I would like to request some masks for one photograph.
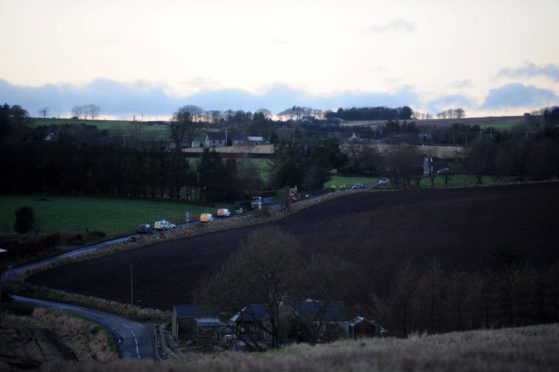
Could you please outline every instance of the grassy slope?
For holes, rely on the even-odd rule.
[[[134,230],[140,223],[148,223],[152,224],[155,220],[163,218],[176,222],[184,222],[186,210],[190,212],[191,220],[196,219],[199,214],[209,208],[178,203],[105,198],[99,197],[66,197],[56,196],[44,198],[37,195],[17,195],[11,196],[0,195],[0,232],[13,232],[14,212],[20,206],[27,205],[33,208],[39,223],[40,231],[44,233],[61,232],[84,232],[86,228],[90,231],[97,230],[112,234],[122,233]]]
[[[133,124],[142,122],[137,122],[121,120],[87,120],[81,119],[77,120],[67,119],[37,119],[37,118],[32,121],[32,126],[64,125],[65,124],[81,124],[94,125],[100,130],[130,130],[134,128]],[[155,125],[141,124],[142,130],[151,131],[166,131],[166,126]]]
[[[104,371],[270,371],[424,371],[554,371],[559,363],[559,353],[557,353],[557,343],[559,339],[559,324],[507,329],[474,331],[427,336],[413,336],[407,339],[386,338],[382,339],[367,339],[356,341],[343,341],[325,345],[294,345],[277,351],[250,354],[235,352],[220,354],[190,354],[186,360],[163,363],[119,361],[103,366]],[[79,366],[72,364],[65,364],[60,369],[72,369]],[[82,370],[92,370],[94,365],[81,365]]]

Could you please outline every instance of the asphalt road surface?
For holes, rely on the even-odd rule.
[[[19,266],[5,270],[1,278],[2,281],[6,281],[27,271],[56,262],[70,258],[91,254],[110,247],[116,244],[130,240],[135,235],[131,235],[111,240],[102,242],[85,247],[76,249],[59,255],[43,259]]]
[[[153,327],[148,325],[129,320],[109,313],[73,305],[65,304],[13,295],[12,300],[37,306],[67,311],[78,316],[89,319],[103,326],[112,334],[119,356],[126,359],[155,359]]]

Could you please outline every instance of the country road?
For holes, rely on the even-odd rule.
[[[74,305],[65,304],[13,295],[11,296],[14,301],[42,307],[66,311],[84,318],[89,319],[103,326],[112,334],[119,356],[126,359],[155,359],[155,351],[153,330],[152,326],[132,321],[122,317],[101,311],[86,308]]]

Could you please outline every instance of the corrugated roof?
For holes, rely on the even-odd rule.
[[[255,322],[264,320],[268,315],[268,309],[266,305],[262,304],[252,304],[246,306],[238,313],[229,320],[236,322]]]
[[[211,317],[215,314],[207,306],[185,305],[174,305],[174,309],[178,317],[185,318],[207,317]]]

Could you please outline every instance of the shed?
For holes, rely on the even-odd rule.
[[[355,339],[365,337],[385,336],[387,333],[386,329],[379,323],[373,320],[369,320],[363,317],[359,316],[349,322],[348,327],[348,333],[350,337]]]
[[[195,337],[197,328],[207,325],[212,326],[218,323],[221,324],[220,320],[215,315],[213,311],[206,306],[184,305],[173,305],[172,328],[172,336],[176,339],[191,339]]]

